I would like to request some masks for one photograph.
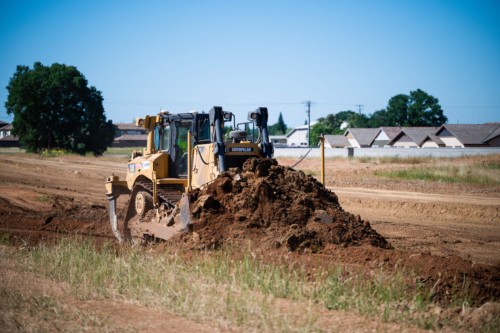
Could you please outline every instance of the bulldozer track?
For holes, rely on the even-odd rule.
[[[167,185],[157,185],[157,193],[158,197],[168,204],[173,207],[180,201],[182,196],[182,192],[174,190]],[[139,181],[133,186],[140,186],[152,194],[153,194],[153,183],[146,181]]]

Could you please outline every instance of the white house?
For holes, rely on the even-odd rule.
[[[4,126],[2,128],[0,124],[0,139],[9,136],[11,133],[11,131],[13,127],[12,124],[7,124]]]
[[[269,136],[270,143],[271,142],[272,142],[274,147],[286,147],[287,145],[287,137],[283,135],[284,136],[279,135],[275,135],[273,136]]]
[[[304,125],[295,128],[289,133],[286,135],[287,139],[287,146],[294,147],[307,147],[308,145],[308,125]],[[316,123],[318,122],[311,122],[311,129]]]

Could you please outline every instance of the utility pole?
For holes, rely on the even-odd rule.
[[[308,147],[310,147],[310,129],[311,125],[310,116],[310,108],[315,105],[315,103],[310,101],[305,101],[300,104],[305,104],[305,105],[307,108],[306,112],[308,116]]]
[[[361,114],[362,110],[364,106],[365,105],[356,105],[357,108],[358,106],[358,113]]]

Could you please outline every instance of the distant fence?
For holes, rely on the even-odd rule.
[[[353,157],[391,157],[398,156],[403,158],[406,157],[422,157],[426,156],[439,157],[457,157],[467,155],[475,155],[500,154],[500,148],[353,148]],[[274,148],[274,157],[286,157],[299,158],[308,152],[310,148],[303,147],[298,148]],[[325,157],[348,157],[348,148],[325,148]],[[320,157],[320,150],[318,147],[314,147],[308,155],[307,158],[312,157]]]

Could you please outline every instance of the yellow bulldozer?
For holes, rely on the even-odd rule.
[[[167,111],[162,111],[156,116],[148,116],[136,119],[136,125],[148,130],[147,147],[141,152],[134,152],[128,162],[126,179],[122,180],[112,174],[106,181],[106,195],[109,202],[110,221],[113,232],[120,242],[127,241],[139,243],[149,239],[161,239],[166,240],[182,230],[186,230],[191,220],[187,193],[193,189],[200,188],[211,182],[221,173],[236,167],[242,168],[243,162],[252,157],[263,157],[272,158],[273,146],[269,139],[267,128],[268,114],[267,108],[261,107],[249,112],[247,122],[236,124],[235,116],[232,112],[224,111],[222,107],[214,106],[208,114],[195,112],[172,114]],[[124,220],[119,222],[116,213],[116,199],[122,195],[129,195],[129,201]],[[236,130],[229,132],[229,142],[224,141],[223,128],[224,122],[232,122]],[[252,139],[245,130],[238,130],[241,125],[252,129]],[[149,219],[141,218],[154,209],[153,217]]]

